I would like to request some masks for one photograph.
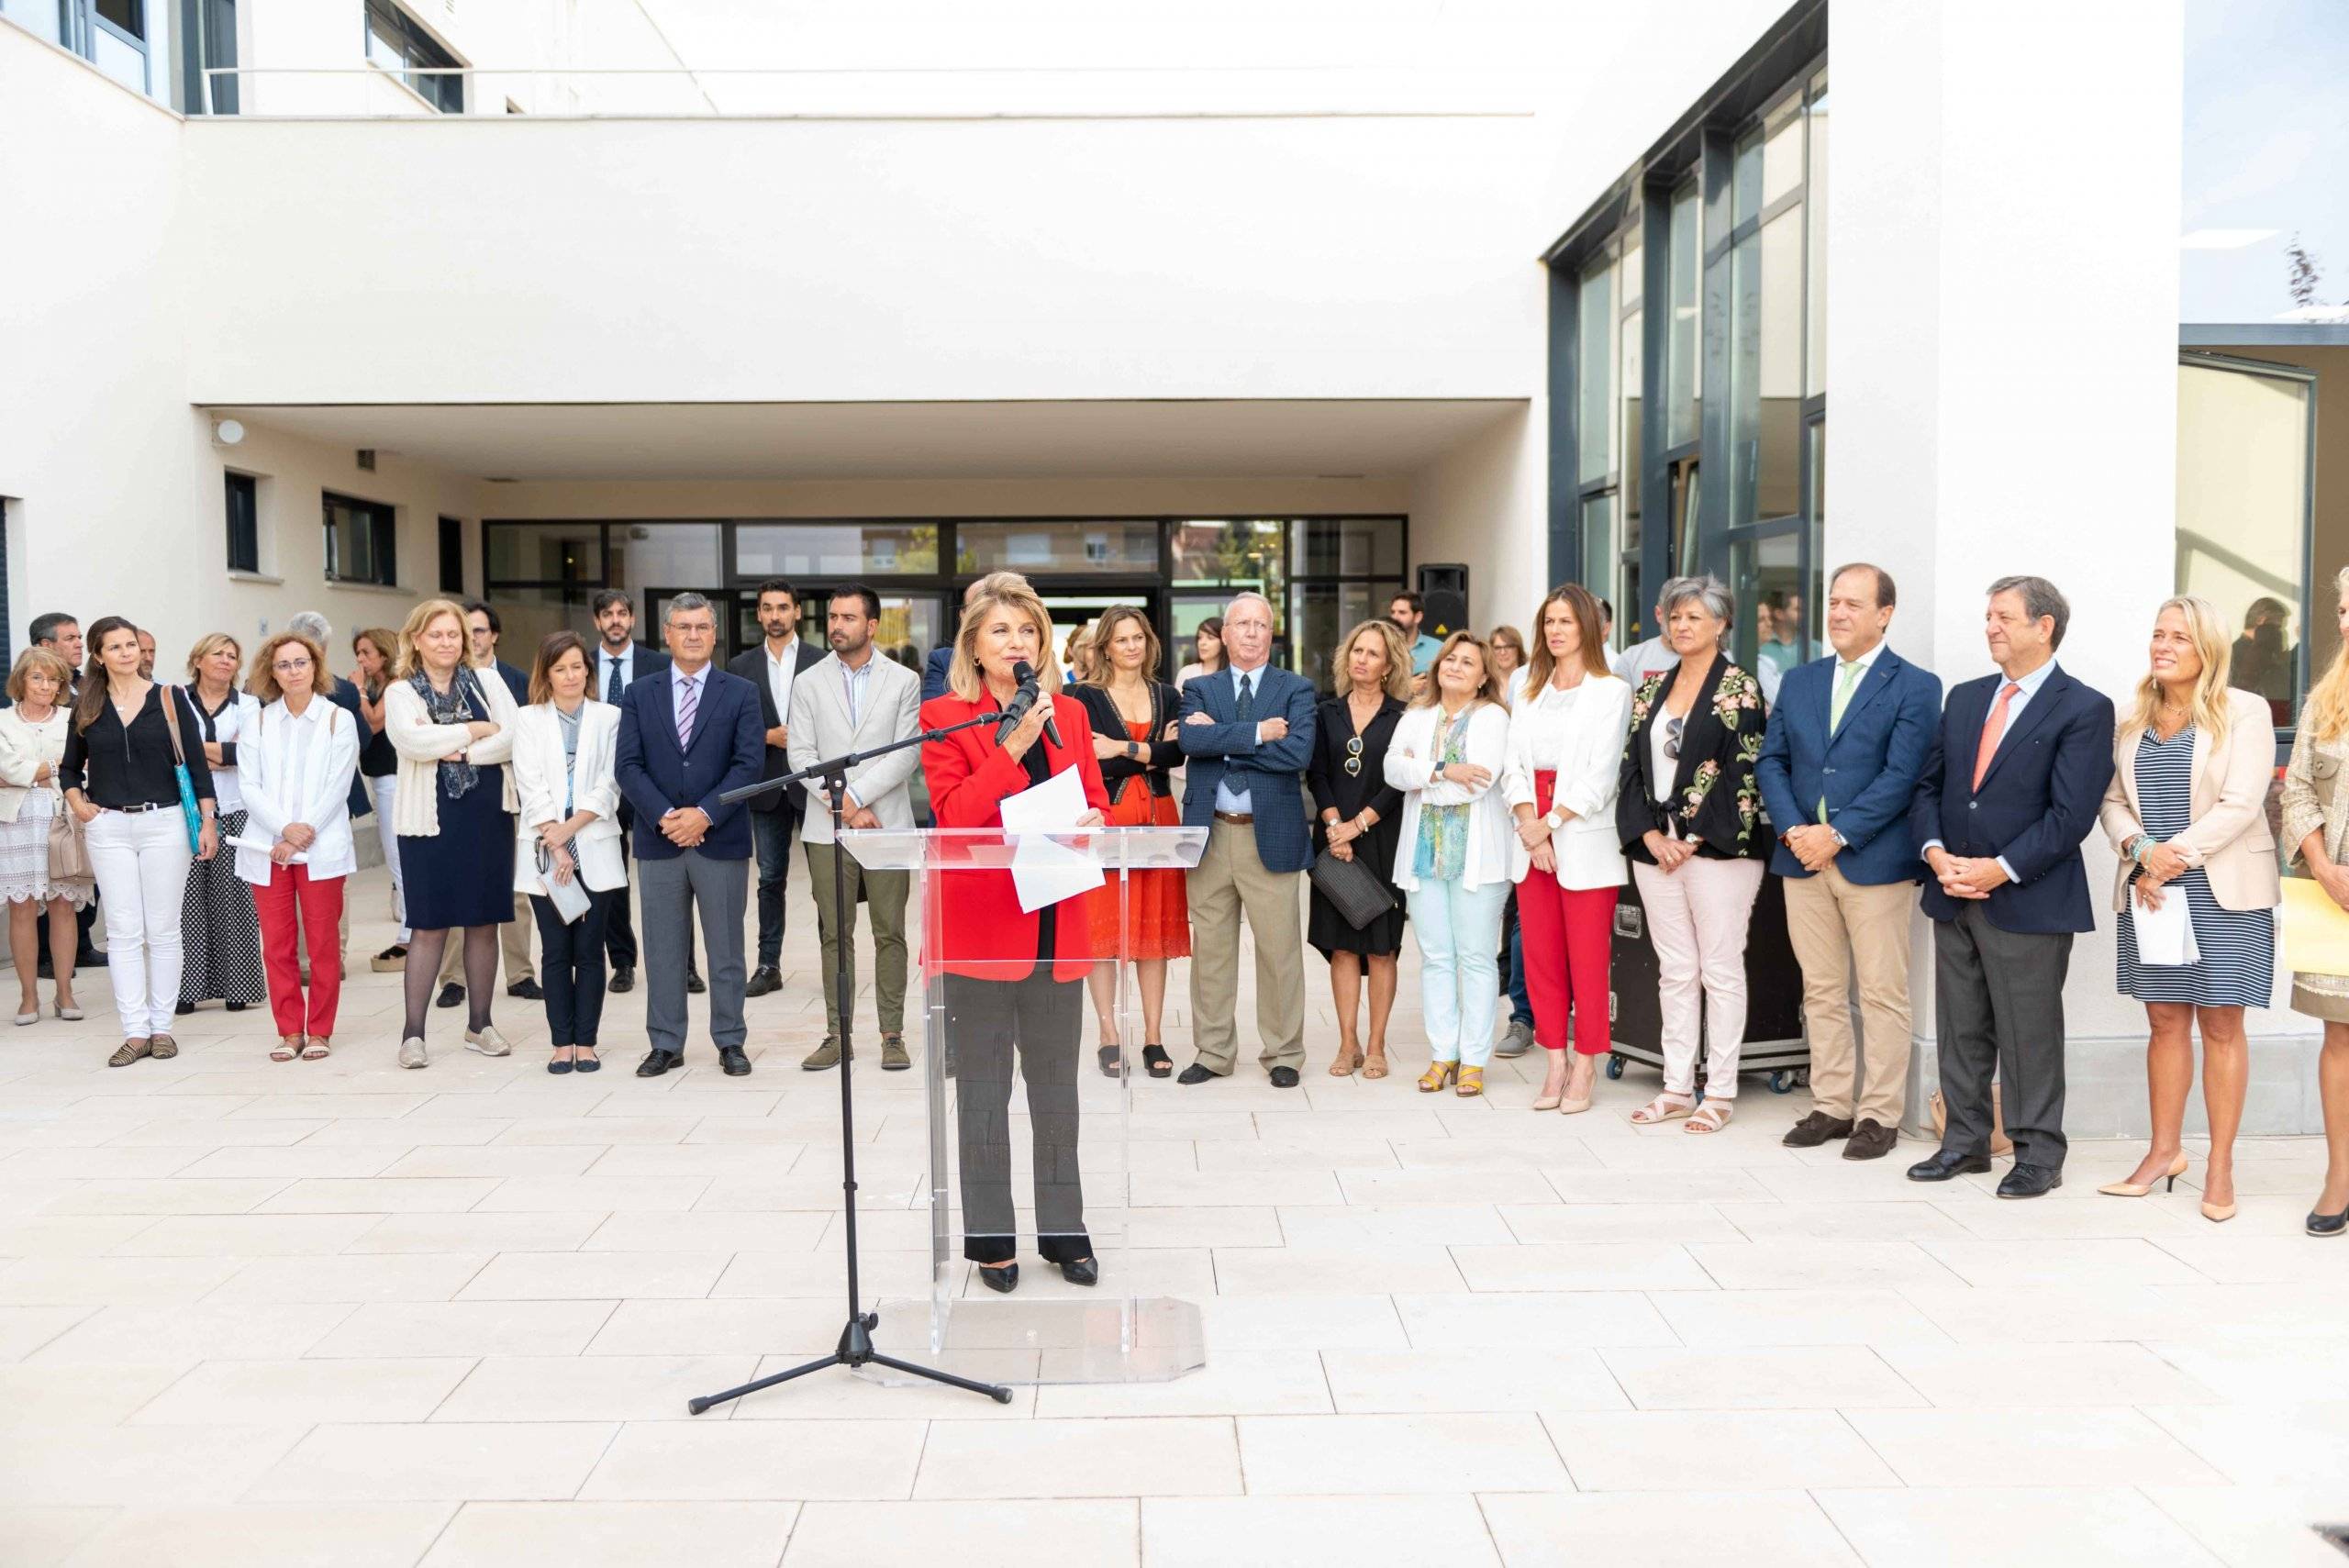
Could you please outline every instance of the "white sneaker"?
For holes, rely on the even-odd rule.
[[[480,1031],[468,1031],[464,1036],[465,1047],[486,1056],[502,1057],[510,1054],[510,1045],[493,1027],[485,1025]]]
[[[402,1068],[421,1069],[428,1065],[428,1056],[425,1042],[421,1038],[408,1037],[402,1040],[398,1053],[398,1063]]]

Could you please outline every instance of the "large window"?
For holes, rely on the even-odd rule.
[[[462,64],[408,15],[387,0],[367,0],[365,10],[367,60],[399,74],[402,81],[434,108],[443,113],[463,113],[465,105],[465,77],[454,73]]]
[[[458,518],[441,515],[438,520],[439,579],[442,594],[462,596],[464,593],[462,522]]]
[[[1731,651],[1766,676],[1819,652],[1825,478],[1825,5],[1800,6],[1580,218],[1549,251],[1553,397],[1564,406],[1551,450],[1552,577],[1576,579],[1615,605],[1619,643],[1653,635],[1649,602],[1662,577],[1698,571],[1722,574],[1738,602]]]
[[[188,114],[236,115],[239,109],[239,77],[232,72],[238,62],[236,0],[180,0],[180,55],[184,63],[183,102]]]
[[[258,512],[258,480],[253,476],[228,471],[225,476],[225,498],[227,534],[227,560],[228,570],[261,573]]]
[[[395,508],[387,505],[328,493],[323,495],[327,577],[334,582],[397,586]]]

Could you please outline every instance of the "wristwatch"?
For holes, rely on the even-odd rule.
[[[1564,826],[1565,818],[1560,814],[1560,810],[1554,804],[1552,808],[1544,814],[1542,819],[1549,829],[1553,833]]]

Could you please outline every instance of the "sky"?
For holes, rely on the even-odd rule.
[[[2188,323],[2254,323],[2295,319],[2286,250],[2296,234],[2321,266],[2316,299],[2349,321],[2349,0],[2188,0],[2180,318]]]

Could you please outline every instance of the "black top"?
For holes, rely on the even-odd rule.
[[[1362,732],[1359,772],[1348,773],[1349,742],[1357,739],[1349,698],[1334,697],[1321,701],[1314,752],[1305,778],[1315,803],[1316,816],[1334,808],[1343,819],[1356,816],[1366,806],[1376,812],[1382,822],[1399,821],[1404,805],[1401,793],[1386,784],[1383,763],[1396,726],[1406,710],[1403,704],[1387,695]]]
[[[360,778],[370,779],[393,775],[398,772],[398,755],[385,729],[369,727],[358,706],[362,694],[356,684],[345,680],[338,683],[336,700],[342,703],[343,690],[347,687],[351,697],[351,706],[365,738],[361,749],[358,772]],[[381,703],[389,683],[375,691],[367,700]]]
[[[199,693],[194,686],[184,688],[197,717],[200,733],[184,737],[184,740],[220,743],[222,751],[221,768],[238,767],[237,741],[219,742],[217,723],[219,714],[236,704],[238,695],[233,687],[228,690],[218,706],[206,709]]]
[[[172,741],[162,708],[164,686],[152,684],[144,704],[126,732],[112,700],[106,701],[86,731],[71,723],[59,778],[62,790],[81,790],[94,805],[117,809],[140,806],[175,806],[179,801]],[[197,714],[184,695],[174,690],[184,762],[195,794],[199,800],[214,799],[215,791],[203,751]]]
[[[494,665],[495,672],[507,687],[518,706],[529,705],[529,676],[526,672],[501,660],[495,660]],[[591,659],[590,665],[592,671],[594,662]]]
[[[1148,682],[1151,698],[1151,739],[1139,761],[1121,756],[1101,759],[1098,763],[1107,795],[1115,803],[1126,780],[1141,776],[1152,796],[1168,797],[1172,795],[1171,770],[1184,763],[1179,741],[1159,740],[1180,709],[1180,696],[1175,688],[1163,682]],[[1130,739],[1127,722],[1108,688],[1082,684],[1067,689],[1085,708],[1095,735],[1123,742]]]
[[[1680,670],[1677,664],[1647,677],[1636,689],[1620,776],[1616,822],[1623,851],[1637,862],[1655,863],[1643,838],[1652,829],[1694,841],[1698,856],[1708,858],[1766,858],[1773,844],[1762,825],[1762,805],[1754,771],[1764,738],[1767,708],[1753,675],[1717,653],[1685,720],[1676,767],[1671,779],[1651,778],[1653,727],[1672,721],[1664,701]]]

